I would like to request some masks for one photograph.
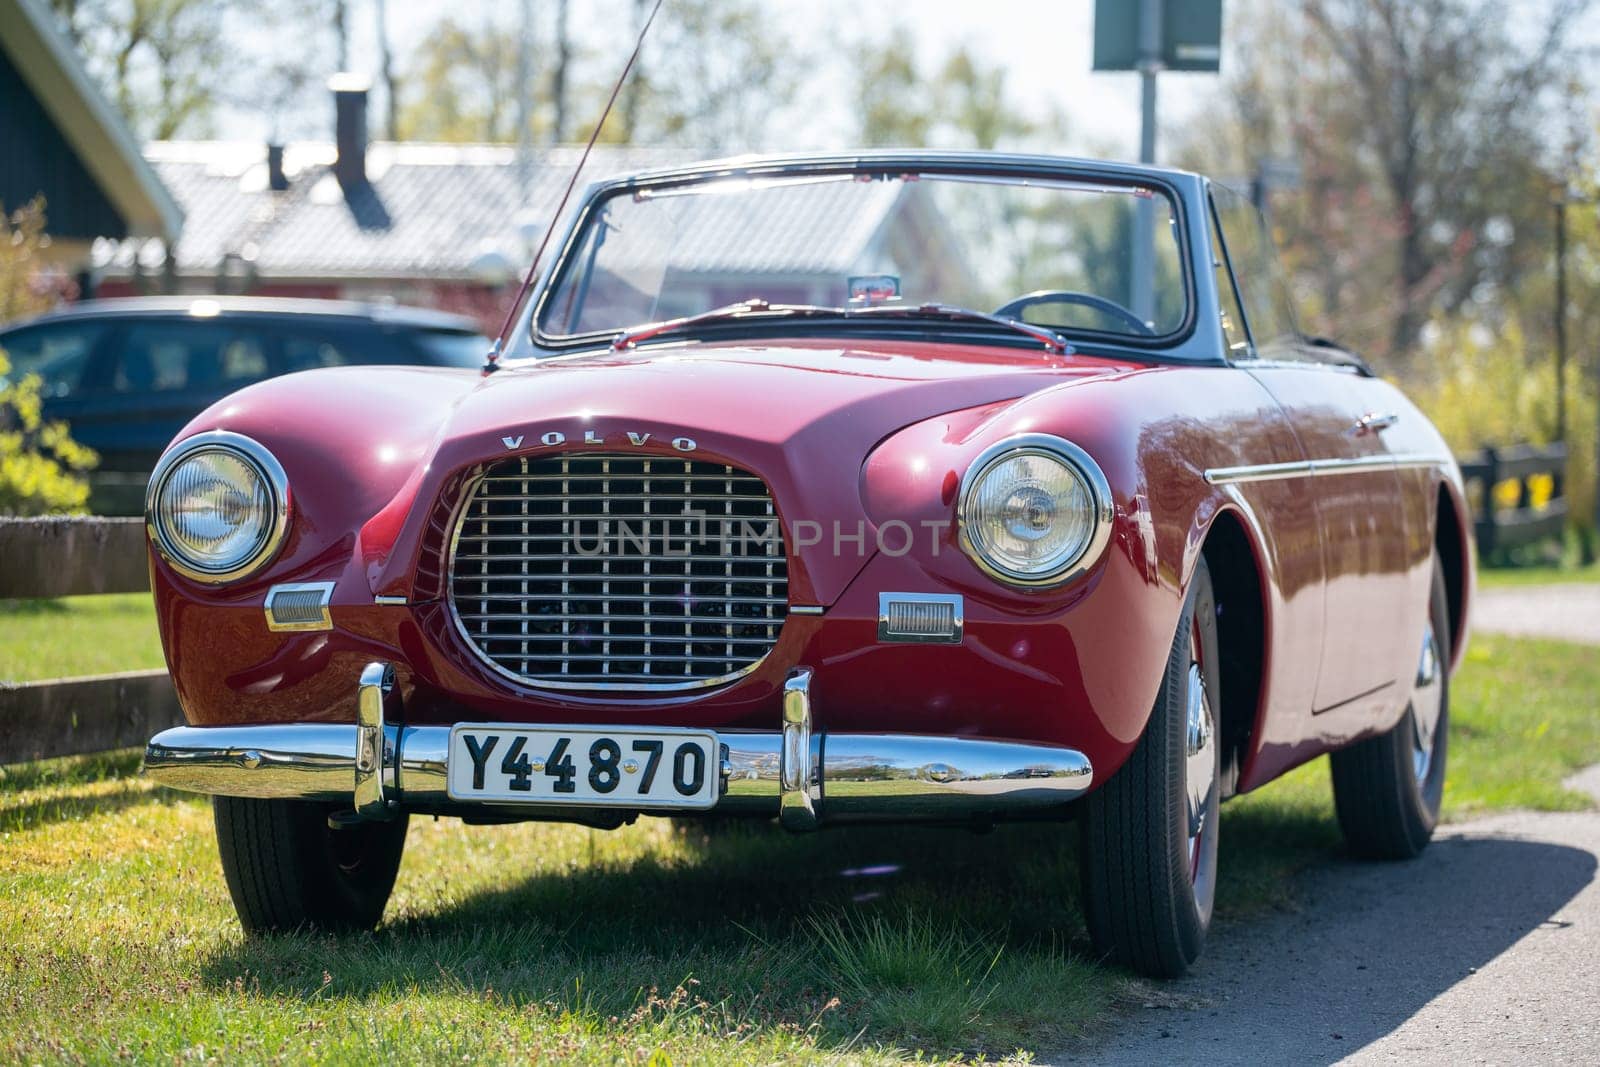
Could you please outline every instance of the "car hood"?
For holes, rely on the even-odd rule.
[[[761,475],[771,488],[787,533],[800,521],[821,524],[827,532],[822,544],[800,549],[789,580],[796,601],[828,604],[871,556],[872,529],[862,504],[861,467],[877,443],[906,426],[939,416],[951,416],[950,436],[959,439],[983,419],[959,414],[990,409],[1040,390],[1132,369],[1126,362],[1006,348],[920,342],[857,344],[794,342],[777,345],[690,344],[562,357],[508,366],[459,399],[439,437],[429,468],[438,488],[419,493],[408,526],[414,529],[439,520],[420,513],[446,489],[450,478],[505,458],[570,450],[667,453],[727,463]],[[838,552],[830,539],[835,528],[848,540],[860,530],[867,534],[866,552],[849,542]],[[403,575],[386,567],[375,585],[386,586]]]

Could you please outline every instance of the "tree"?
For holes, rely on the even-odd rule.
[[[658,19],[628,86],[601,135],[607,143],[675,144],[713,151],[763,144],[795,83],[794,70],[805,65],[790,42],[772,35],[769,16],[755,0],[676,0]],[[448,16],[412,56],[406,83],[415,86],[401,114],[404,136],[418,139],[509,142],[516,140],[517,32],[491,20],[472,27]],[[549,61],[531,63],[533,70],[548,69],[549,76],[529,87],[536,100],[532,121],[543,140],[585,140],[631,50],[631,34],[617,34],[602,19],[603,9],[556,0],[552,38],[543,45]],[[633,0],[627,4],[637,20],[649,9]]]
[[[387,0],[375,0],[374,7],[375,27],[379,53],[379,78],[384,88],[385,110],[384,135],[387,140],[397,140],[399,125],[398,81],[394,67],[392,49],[388,31]]]
[[[550,93],[553,115],[551,124],[552,138],[557,144],[564,141],[569,137],[570,115],[570,79],[573,51],[569,19],[570,15],[569,0],[556,0],[553,57],[551,68]]]
[[[771,9],[757,0],[673,0],[656,21],[632,77],[632,99],[613,115],[602,135],[609,142],[677,145],[719,152],[754,149],[769,142],[796,87],[799,71],[806,69],[809,61],[794,40],[775,32]],[[632,43],[616,34],[587,96],[583,122],[599,113]]]
[[[936,122],[936,110],[927,92],[916,55],[915,42],[908,30],[900,26],[882,48],[863,47],[858,49],[853,64],[856,71],[855,110],[859,118],[859,141],[868,146],[921,146],[929,144]]]
[[[988,64],[964,47],[953,50],[931,77],[920,67],[912,34],[901,26],[882,47],[860,46],[854,58],[856,111],[860,118],[859,141],[872,146],[944,147],[992,150],[1002,145],[1014,147],[1044,135],[1065,138],[1065,121],[1057,114],[1042,120],[1030,119],[1008,92],[1005,66]]]
[[[51,0],[58,18],[85,58],[88,66],[139,134],[152,139],[209,135],[217,103],[233,68],[225,62],[224,25],[227,0]]]
[[[447,15],[417,51],[411,72],[404,80],[414,88],[400,110],[400,126],[406,139],[452,142],[507,142],[516,140],[518,39],[490,21],[473,28]]]
[[[1590,0],[1552,0],[1537,12],[1505,0],[1304,0],[1295,8],[1260,1],[1235,9],[1229,32],[1239,37],[1224,90],[1233,118],[1222,137],[1210,124],[1188,144],[1183,157],[1212,172],[1245,176],[1260,159],[1287,155],[1301,164],[1302,189],[1273,201],[1274,220],[1293,253],[1293,267],[1317,297],[1311,309],[1317,332],[1338,331],[1390,367],[1406,366],[1433,314],[1505,312],[1511,305],[1501,297],[1547,264],[1550,234],[1548,194],[1558,162],[1547,147],[1566,110],[1583,106],[1568,82],[1576,69],[1571,30]],[[1529,30],[1506,33],[1513,23]]]

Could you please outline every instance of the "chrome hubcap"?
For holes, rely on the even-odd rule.
[[[1416,780],[1420,783],[1427,779],[1432,766],[1437,731],[1442,704],[1442,668],[1436,635],[1431,620],[1425,629],[1411,702],[1411,717],[1413,725],[1413,767]]]
[[[1214,721],[1200,663],[1191,661],[1187,677],[1186,782],[1186,806],[1190,875],[1198,900],[1208,893],[1208,887],[1201,884],[1202,846],[1216,775]]]

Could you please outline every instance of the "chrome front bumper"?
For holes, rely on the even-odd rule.
[[[798,831],[844,822],[984,819],[1057,808],[1086,792],[1094,777],[1084,754],[1060,746],[916,735],[811,732],[810,669],[791,671],[783,693],[781,731],[721,732],[723,793],[712,813],[776,816],[786,828]],[[502,806],[453,800],[447,793],[448,726],[400,726],[399,696],[391,666],[375,662],[364,670],[359,684],[356,725],[314,724],[224,727],[177,727],[159,733],[146,747],[144,772],[163,786],[204,793],[260,798],[295,798],[349,804],[358,817],[381,820],[399,812],[475,816],[563,817],[563,813],[537,805]]]

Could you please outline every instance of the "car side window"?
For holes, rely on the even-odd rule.
[[[1234,277],[1230,268],[1226,249],[1214,209],[1211,216],[1213,268],[1219,297],[1221,326],[1231,359],[1246,358],[1250,353],[1250,343]]]
[[[285,367],[286,373],[329,367],[348,366],[356,361],[345,346],[341,346],[326,338],[316,338],[304,336],[289,336],[284,341]]]
[[[271,371],[260,338],[221,323],[177,323],[151,322],[128,326],[109,383],[112,391],[124,393],[183,391],[227,391],[267,377]]]
[[[66,398],[77,393],[93,351],[108,327],[103,321],[79,321],[22,328],[0,338],[0,345],[12,367],[10,377],[17,378],[30,373],[41,378],[41,393],[46,400]]]
[[[1261,215],[1249,201],[1223,186],[1213,184],[1211,188],[1213,207],[1238,288],[1243,311],[1258,355],[1270,358],[1304,358],[1287,280]]]
[[[297,326],[281,331],[285,372],[290,373],[321,368],[371,364],[383,362],[379,350],[379,339],[371,331],[330,322],[325,328],[307,329]]]

